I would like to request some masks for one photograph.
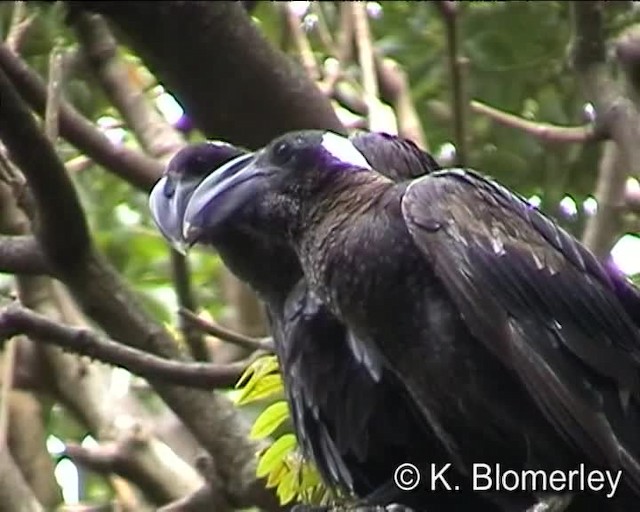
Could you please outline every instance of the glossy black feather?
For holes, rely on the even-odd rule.
[[[361,350],[356,358],[347,341],[356,339],[308,288],[296,256],[292,249],[281,240],[259,235],[251,225],[254,212],[250,206],[222,229],[201,240],[215,247],[227,265],[238,277],[251,285],[265,301],[283,373],[285,388],[298,440],[306,456],[313,460],[326,483],[333,487],[364,497],[389,483],[397,464],[412,461],[423,468],[428,461],[448,463],[448,456],[394,374],[387,370],[381,373],[372,356]],[[386,134],[360,133],[351,140],[377,170],[397,180],[412,178],[438,169],[436,162],[412,143]],[[494,510],[493,506],[465,491],[457,494],[426,492],[421,488],[413,493],[394,493],[381,496],[382,502],[399,502],[421,509],[435,510],[448,505],[460,509],[471,508],[475,511]]]
[[[624,485],[610,505],[626,507],[640,499],[640,411],[638,382],[640,335],[637,309],[639,293],[618,274],[613,273],[567,233],[517,195],[471,171],[445,170],[408,182],[395,183],[352,160],[340,160],[338,152],[326,154],[321,165],[309,166],[309,156],[322,151],[312,134],[297,133],[277,140],[266,148],[246,177],[259,176],[261,191],[267,191],[272,210],[264,211],[255,228],[295,248],[308,285],[322,305],[346,327],[352,359],[364,361],[367,353],[382,364],[382,373],[395,376],[435,438],[461,473],[468,473],[477,461],[513,469],[573,470],[580,465],[624,471]],[[538,499],[533,492],[489,493],[494,501],[513,511]],[[273,160],[273,148],[286,148],[286,159]],[[251,181],[245,181],[243,194],[252,189]],[[347,394],[341,404],[350,403]]]
[[[518,375],[552,422],[595,463],[615,468],[622,467],[629,482],[640,491],[640,433],[628,428],[636,420],[639,394],[640,326],[634,323],[616,293],[631,286],[621,281],[620,276],[611,274],[580,244],[521,198],[507,192],[495,183],[470,172],[445,171],[427,179],[415,181],[407,190],[402,203],[404,216],[414,241],[431,263],[461,312],[471,332]],[[432,222],[439,223],[441,229],[427,230],[420,226]],[[485,315],[487,307],[499,311],[499,315],[489,318]]]

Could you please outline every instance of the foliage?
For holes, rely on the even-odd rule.
[[[463,52],[470,60],[466,84],[471,98],[530,120],[571,126],[585,124],[584,101],[566,57],[571,38],[568,1],[541,2],[461,2],[461,40]],[[176,315],[176,299],[167,244],[154,226],[148,212],[147,197],[91,161],[84,169],[72,175],[97,245],[115,267],[141,296],[145,306],[159,321],[171,327],[178,343],[182,343]],[[520,131],[500,126],[480,115],[469,115],[470,164],[527,196],[539,195],[544,210],[553,215],[559,215],[558,201],[568,195],[580,206],[593,193],[600,151],[600,145],[548,145]],[[453,141],[450,80],[447,58],[446,29],[435,2],[385,2],[380,2],[381,12],[370,20],[376,50],[396,60],[407,73],[413,100],[432,152],[438,154],[446,143]],[[323,486],[313,465],[303,460],[295,442],[276,357],[267,355],[255,361],[240,379],[233,395],[249,418],[258,409],[250,435],[266,445],[258,455],[258,476],[265,476],[283,504],[298,500],[314,503],[328,503],[336,498]],[[60,3],[36,2],[28,3],[28,14],[35,16],[19,54],[46,79],[50,52],[58,44],[73,58],[64,82],[64,97],[95,124],[106,119],[118,126],[110,132],[127,146],[139,149],[133,134],[103,93],[89,69],[78,55],[78,42]],[[213,253],[195,251],[190,255],[191,277],[201,307],[219,319],[227,312],[221,260]],[[260,2],[253,14],[254,22],[272,43],[296,56],[278,2]],[[47,419],[48,433],[65,440],[82,441],[87,433],[86,428],[56,407]],[[608,34],[610,38],[638,20],[639,9],[629,9],[626,2],[608,2],[606,10]],[[143,83],[149,99],[157,95],[159,81],[129,49],[122,47],[134,79]],[[322,2],[315,6],[330,28],[339,25],[339,2]],[[311,22],[307,33],[315,56],[321,64],[331,55]],[[579,207],[575,216],[561,218],[561,222],[577,236],[581,233],[587,214]],[[11,20],[13,2],[0,3],[0,36],[5,37]],[[56,144],[57,152],[67,163],[83,155],[61,139]],[[100,487],[93,479],[91,493],[96,496],[111,492],[105,478]],[[345,75],[359,79],[360,69],[355,61],[346,66]],[[189,134],[191,140],[203,137],[196,132]],[[640,273],[631,279],[640,285]]]
[[[267,488],[275,487],[281,504],[285,505],[293,500],[319,504],[330,503],[335,497],[322,483],[317,472],[310,461],[305,461],[296,446],[296,440],[289,427],[287,432],[277,435],[258,455],[257,477],[267,477]],[[235,400],[238,405],[244,405],[255,402],[272,402],[258,416],[253,424],[250,435],[254,439],[261,440],[270,437],[279,430],[288,419],[289,415],[288,403],[283,399],[284,389],[277,359],[275,355],[267,355],[259,358],[248,367],[235,386],[240,392]]]

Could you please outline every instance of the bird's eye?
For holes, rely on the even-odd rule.
[[[292,158],[294,153],[293,146],[289,143],[285,141],[279,141],[275,146],[273,150],[273,158],[276,164],[283,165],[289,162]]]

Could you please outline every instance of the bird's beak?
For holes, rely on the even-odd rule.
[[[176,179],[170,176],[163,176],[155,185],[150,194],[149,201],[149,205],[153,218],[161,233],[179,253],[185,254],[188,247],[182,235],[182,226],[185,209],[193,191],[197,187],[198,181],[184,182]]]
[[[266,177],[269,173],[269,169],[259,164],[258,158],[261,152],[245,154],[235,158],[216,170],[200,183],[193,193],[186,207],[182,227],[182,237],[186,244],[190,246],[196,243],[206,231],[210,236],[242,206],[248,203],[251,198],[258,192],[258,179]]]

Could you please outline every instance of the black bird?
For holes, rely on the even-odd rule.
[[[214,247],[234,273],[253,287],[265,302],[282,370],[295,431],[304,454],[314,462],[325,482],[331,487],[379,503],[395,502],[421,509],[438,510],[446,506],[458,510],[490,511],[497,510],[491,503],[467,491],[455,494],[441,490],[425,492],[424,485],[413,492],[399,493],[392,483],[393,472],[400,463],[412,462],[424,469],[429,460],[444,466],[450,459],[393,373],[358,351],[349,332],[307,287],[296,255],[288,243],[264,235],[252,227],[254,217],[258,214],[249,194],[243,208],[227,210],[224,221],[200,231],[197,241]],[[167,238],[179,247],[186,247],[182,232],[175,227],[182,222],[185,207],[195,186],[213,169],[222,176],[231,177],[248,161],[244,150],[237,150],[241,157],[221,167],[235,156],[227,145],[210,146],[205,144],[191,146],[179,152],[168,165],[166,176],[154,187],[150,202],[156,221]],[[412,142],[387,134],[363,132],[353,135],[348,157],[359,159],[361,165],[374,166],[393,180],[410,179],[438,169],[438,165],[429,154],[418,149]],[[454,486],[459,476],[452,471],[448,481]],[[331,134],[339,147],[343,140]],[[174,189],[180,197],[173,197]]]
[[[251,197],[252,228],[273,240],[286,241],[296,251],[310,289],[346,327],[352,350],[365,367],[390,372],[397,377],[445,447],[457,470],[471,476],[477,463],[498,464],[507,469],[575,470],[583,463],[587,469],[622,470],[622,482],[613,500],[594,494],[592,504],[635,511],[640,503],[640,410],[639,397],[640,329],[640,293],[619,274],[602,265],[586,248],[522,198],[472,170],[445,169],[414,180],[397,183],[374,171],[358,157],[350,141],[314,131],[291,133],[276,139],[232,175],[214,173],[195,190],[184,215],[184,236],[189,243],[204,231],[229,221],[227,217],[246,207],[246,198]],[[490,497],[510,510],[520,510],[536,497],[530,488],[519,492],[492,492]]]

